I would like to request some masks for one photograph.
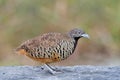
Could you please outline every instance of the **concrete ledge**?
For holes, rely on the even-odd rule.
[[[64,72],[59,74],[54,75],[50,74],[47,69],[42,69],[40,68],[44,66],[35,66],[37,67],[29,66],[10,66],[8,67],[0,67],[0,80],[120,80],[120,67],[118,66],[114,67],[110,66],[74,66],[68,67],[70,66],[64,67],[56,67],[62,71]]]

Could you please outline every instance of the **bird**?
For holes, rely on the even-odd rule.
[[[53,32],[45,33],[43,34],[28,40],[27,40],[24,42],[14,50],[17,52],[17,53],[25,55],[32,59],[42,63],[46,66],[51,74],[55,74],[60,72],[52,68],[49,64],[54,62],[58,62],[66,59],[71,55],[73,54],[75,50],[78,43],[78,40],[83,37],[88,38],[89,38],[89,35],[82,30],[78,28],[76,28],[71,30],[70,31],[65,33]]]

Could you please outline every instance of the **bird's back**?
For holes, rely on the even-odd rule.
[[[40,61],[44,63],[48,63],[58,61],[63,60],[70,56],[73,52],[75,48],[75,40],[66,34],[56,33],[48,33],[44,34],[40,36],[34,38],[26,41],[18,47],[18,52],[26,55],[33,59]]]

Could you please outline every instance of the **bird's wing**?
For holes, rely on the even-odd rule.
[[[60,45],[61,41],[64,41],[69,42],[71,39],[69,36],[61,34],[62,33],[48,33],[44,34],[35,38],[34,38],[29,41],[28,41],[27,45],[31,48],[38,47],[42,47],[46,48],[51,47],[56,47],[59,43]]]

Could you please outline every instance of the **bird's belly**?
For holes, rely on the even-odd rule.
[[[42,58],[38,57],[34,57],[28,54],[25,56],[27,56],[34,60],[39,61],[42,63],[51,63],[59,61],[61,61],[60,56],[56,53],[55,52],[53,56],[49,58],[43,57]]]
[[[66,51],[62,53],[54,52],[53,52],[49,57],[47,53],[43,53],[45,54],[45,56],[43,55],[41,56],[36,54],[38,53],[32,53],[32,55],[24,50],[25,49],[22,49],[17,52],[24,55],[25,55],[34,60],[38,61],[42,63],[50,63],[59,61],[63,60],[67,58],[71,55],[70,52],[71,51]]]
[[[61,60],[56,59],[46,58],[36,58],[29,56],[27,56],[34,60],[38,61],[42,63],[51,63],[56,62]]]

